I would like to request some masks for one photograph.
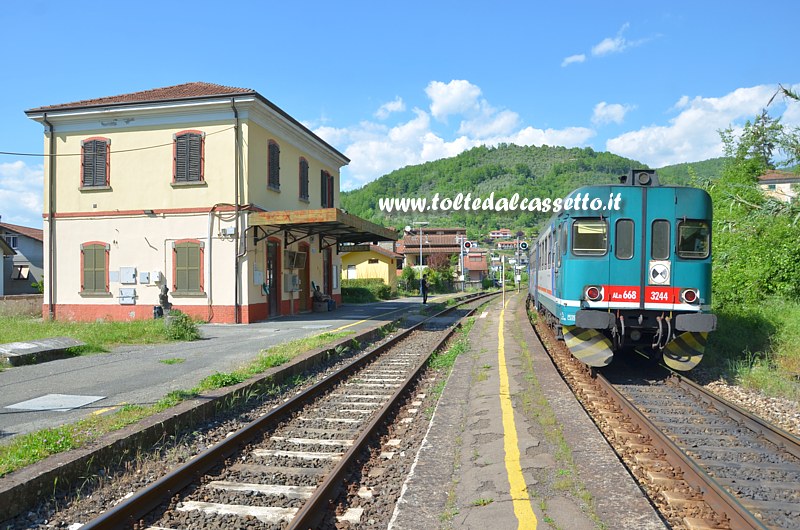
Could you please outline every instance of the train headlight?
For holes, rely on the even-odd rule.
[[[697,289],[683,289],[680,293],[680,298],[682,302],[690,304],[696,304],[699,299],[699,294]]]
[[[586,286],[584,293],[585,297],[587,300],[595,302],[601,300],[603,296],[602,288],[597,286]]]
[[[638,330],[632,330],[630,336],[631,340],[635,341],[639,341],[641,338],[641,332]]]

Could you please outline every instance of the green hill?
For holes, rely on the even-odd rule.
[[[647,168],[643,163],[606,152],[597,152],[590,148],[540,147],[523,147],[511,144],[502,144],[496,147],[477,147],[452,157],[396,170],[358,189],[340,194],[342,207],[350,213],[386,226],[400,228],[414,221],[427,221],[432,226],[465,226],[471,238],[481,239],[491,230],[502,227],[529,232],[550,215],[536,212],[455,211],[444,213],[435,212],[415,213],[384,213],[379,210],[378,201],[383,198],[424,197],[430,201],[438,193],[441,198],[454,198],[459,193],[485,198],[493,192],[496,198],[512,196],[550,198],[562,197],[581,185],[618,182],[618,177],[633,168]],[[673,184],[687,184],[691,182],[689,165],[698,177],[713,178],[720,173],[721,158],[693,164],[682,164],[659,169],[662,182]]]

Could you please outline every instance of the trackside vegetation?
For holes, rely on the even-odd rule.
[[[800,204],[796,198],[787,202],[768,197],[759,188],[758,177],[772,170],[781,169],[797,173],[800,160],[800,129],[785,126],[765,108],[753,121],[746,124],[739,134],[730,129],[721,132],[728,159],[717,179],[696,179],[712,196],[714,207],[713,246],[713,305],[719,319],[718,331],[710,336],[709,352],[702,364],[746,386],[757,389],[767,394],[795,399],[800,399],[800,258]],[[776,96],[797,100],[799,96],[782,88]]]
[[[193,398],[205,392],[237,384],[264,372],[270,368],[284,364],[301,354],[334,342],[353,333],[352,331],[325,333],[284,343],[262,351],[252,362],[238,369],[228,373],[217,372],[205,378],[193,389],[172,391],[153,405],[125,405],[113,413],[91,416],[73,423],[50,429],[44,429],[12,438],[9,442],[0,445],[0,477],[21,468],[39,461],[51,455],[85,446],[106,434],[137,422],[142,419],[170,408],[185,400]],[[273,391],[280,391],[277,385]],[[166,364],[179,364],[180,361]]]

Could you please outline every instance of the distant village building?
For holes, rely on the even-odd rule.
[[[511,230],[506,228],[502,228],[497,230],[493,230],[489,232],[489,238],[494,239],[507,239],[513,237]]]
[[[516,250],[517,246],[517,242],[515,241],[498,241],[496,244],[496,248],[499,250]]]
[[[758,178],[759,185],[766,195],[784,202],[790,202],[798,196],[798,186],[800,186],[800,175],[784,171],[769,171]]]
[[[489,270],[487,258],[488,254],[486,250],[482,250],[478,249],[472,250],[462,258],[463,260],[465,272],[465,281],[470,282],[480,282],[487,277]]]
[[[466,229],[461,227],[451,228],[418,227],[414,226],[411,231],[405,232],[404,237],[397,243],[397,252],[404,256],[404,265],[413,267],[421,265],[426,267],[431,256],[436,255],[444,255],[449,259],[453,256],[458,256],[461,251],[463,243],[466,239]]]
[[[340,169],[349,159],[255,90],[198,82],[120,95],[29,109],[25,114],[44,126],[45,282],[43,315],[61,319],[94,320],[99,318],[116,320],[152,318],[164,290],[172,306],[194,317],[213,322],[246,323],[312,309],[312,281],[326,294],[340,302],[341,261],[336,245],[397,239],[395,233],[339,210]]]
[[[0,222],[0,237],[7,246],[2,266],[2,281],[0,281],[0,295],[39,294],[39,289],[34,284],[40,282],[43,278],[43,230],[7,223]]]

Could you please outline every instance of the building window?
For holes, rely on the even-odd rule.
[[[203,294],[204,284],[204,266],[203,262],[204,254],[204,244],[196,240],[181,240],[174,243],[173,256],[173,290],[175,294]]]
[[[321,206],[324,208],[330,208],[334,207],[334,178],[328,171],[322,170],[321,173]]]
[[[268,143],[268,187],[276,190],[280,190],[280,149],[278,144],[271,140]]]
[[[110,161],[110,140],[105,138],[89,138],[81,142],[81,188],[104,187],[109,185]]]
[[[108,270],[110,245],[100,242],[90,242],[81,245],[81,269],[82,273],[81,282],[81,292],[86,293],[109,293],[109,283]]]
[[[16,250],[18,249],[18,236],[14,235],[6,235],[5,238],[6,243],[13,249]]]
[[[183,131],[174,135],[174,174],[173,178],[175,183],[195,183],[204,181],[204,139],[205,135],[200,131],[191,130],[193,131]]]
[[[13,265],[11,276],[11,280],[27,280],[29,277],[29,269],[30,269],[29,265]]]
[[[308,201],[309,199],[309,165],[306,159],[301,156],[299,164],[299,195],[300,199]]]

